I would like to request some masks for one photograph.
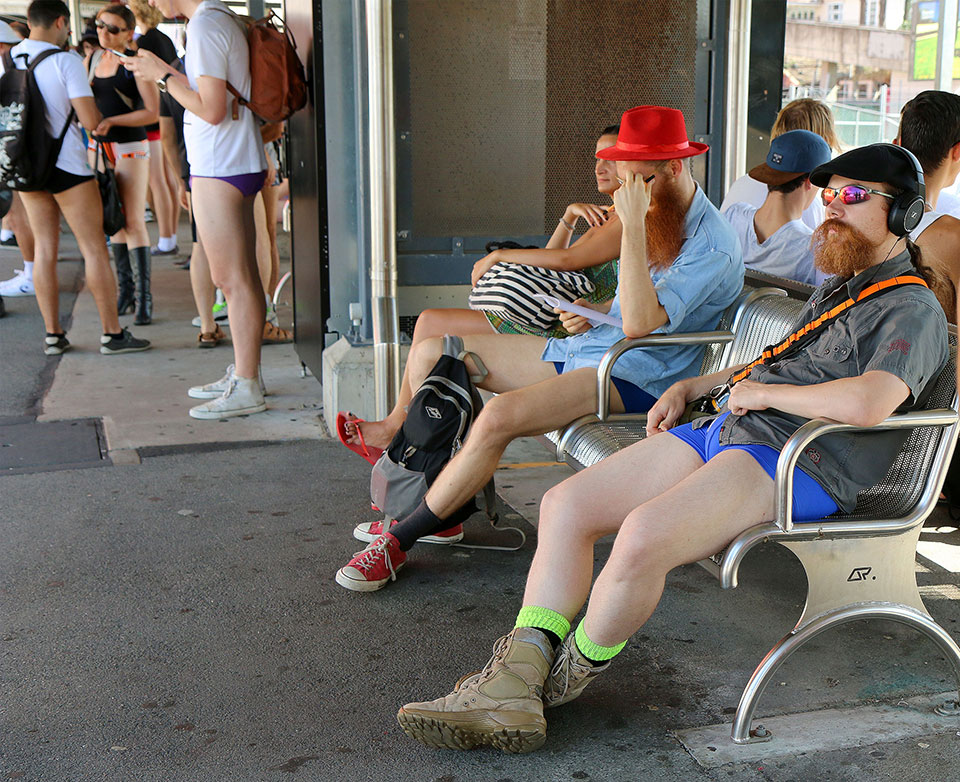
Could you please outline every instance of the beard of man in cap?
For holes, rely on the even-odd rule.
[[[812,246],[814,253],[814,266],[827,275],[851,276],[870,266],[879,243],[874,243],[862,232],[836,218],[831,218],[823,222],[814,232],[812,238]]]

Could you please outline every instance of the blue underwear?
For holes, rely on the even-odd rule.
[[[646,412],[656,403],[656,398],[637,386],[625,380],[615,377],[611,377],[613,384],[617,391],[624,406],[626,413],[633,413]],[[564,362],[554,362],[554,365],[558,374],[563,374]]]
[[[744,450],[754,458],[773,480],[780,452],[771,446],[752,444],[735,444],[723,445],[719,443],[720,430],[730,412],[726,412],[713,420],[710,425],[694,429],[692,424],[686,424],[667,430],[692,447],[705,463],[725,450],[734,449]],[[799,468],[795,468],[793,487],[793,521],[811,521],[823,519],[839,510],[837,504],[817,482]]]

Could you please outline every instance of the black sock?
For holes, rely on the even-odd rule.
[[[65,332],[61,331],[56,333],[46,332],[46,336],[49,337],[61,337],[65,336]]]
[[[553,631],[539,627],[534,628],[542,633],[546,636],[554,650],[558,649],[563,639]]]
[[[408,551],[419,538],[429,534],[447,523],[435,515],[429,508],[424,498],[418,507],[389,531],[398,540],[401,550]]]
[[[114,334],[110,333],[105,333],[105,336],[120,340],[123,339],[123,331]]]

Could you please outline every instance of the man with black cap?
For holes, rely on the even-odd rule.
[[[813,230],[803,222],[802,216],[819,191],[809,180],[809,173],[818,166],[829,161],[831,157],[830,147],[822,137],[810,131],[798,129],[778,135],[772,142],[765,162],[748,171],[750,178],[765,184],[768,190],[767,197],[759,208],[744,202],[732,204],[723,213],[741,240],[745,268],[809,284],[817,284],[823,280],[814,267],[810,240]]]
[[[452,693],[435,701],[406,704],[397,717],[405,733],[430,746],[465,749],[488,744],[510,752],[527,752],[543,745],[547,733],[542,709],[572,701],[603,670],[654,612],[671,569],[715,554],[746,528],[775,518],[773,477],[779,453],[787,439],[809,419],[824,417],[861,427],[875,426],[896,410],[919,406],[949,357],[944,313],[915,266],[915,248],[903,238],[922,207],[921,187],[912,161],[893,145],[874,145],[852,151],[814,170],[809,179],[822,190],[827,218],[814,235],[815,262],[831,278],[817,289],[797,318],[796,331],[853,299],[784,351],[774,347],[775,358],[675,383],[649,411],[645,440],[564,481],[546,494],[541,505],[537,547],[514,629],[495,644],[493,656],[482,670],[461,679]],[[794,474],[794,522],[812,521],[855,508],[858,492],[881,481],[907,434],[892,431],[829,434],[805,451]],[[719,387],[720,414],[677,426],[686,405]],[[595,542],[611,533],[617,536],[608,560],[592,586]],[[589,597],[586,614],[573,633],[570,625]]]

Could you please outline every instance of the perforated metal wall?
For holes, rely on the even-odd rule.
[[[692,137],[696,83],[697,3],[648,3],[629,0],[407,0],[405,25],[409,40],[409,129],[410,181],[407,189],[399,182],[401,197],[407,197],[413,237],[512,235],[526,236],[552,232],[564,207],[572,201],[597,200],[591,161],[598,130],[618,120],[623,109],[642,104],[661,104],[684,110]]]
[[[650,104],[680,109],[685,115],[689,137],[694,137],[696,26],[697,4],[693,2],[631,2],[627,0],[603,0],[594,3],[575,0],[550,0],[548,9],[546,107],[547,111],[545,177],[547,188],[543,230],[552,232],[566,205],[574,201],[594,201],[598,198],[590,164],[598,133],[604,126],[618,122],[623,111],[631,106]]]

